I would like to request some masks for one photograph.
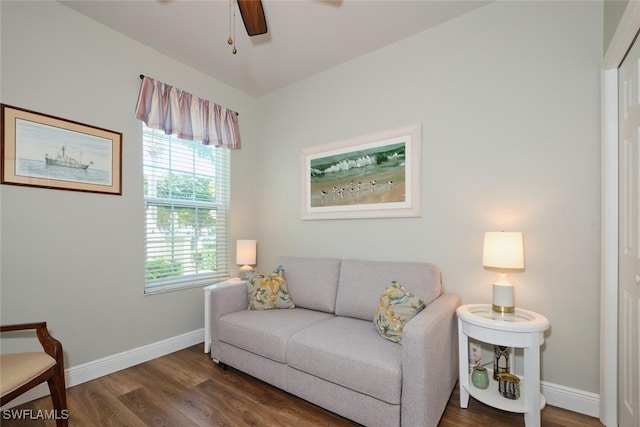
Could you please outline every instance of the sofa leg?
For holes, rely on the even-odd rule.
[[[226,364],[222,362],[218,362],[218,364],[222,369],[223,371],[227,371],[228,369],[228,365],[226,365]]]

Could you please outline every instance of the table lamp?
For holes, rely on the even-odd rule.
[[[484,236],[483,257],[483,266],[487,267],[500,269],[500,275],[498,280],[493,285],[492,308],[494,312],[501,313],[513,313],[515,310],[513,286],[507,279],[505,269],[524,269],[523,236],[521,232],[502,232],[486,232]]]
[[[240,269],[240,274],[241,278],[247,280],[252,272],[253,272],[253,268],[250,266],[256,264],[256,240],[237,240],[236,265],[242,265]]]

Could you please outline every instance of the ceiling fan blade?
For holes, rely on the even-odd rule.
[[[246,29],[249,36],[253,36],[267,33],[267,26],[261,0],[237,0],[240,12]]]

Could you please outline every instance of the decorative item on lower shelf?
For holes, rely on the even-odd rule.
[[[517,400],[520,396],[520,387],[519,385],[520,379],[515,375],[507,373],[502,373],[498,375],[499,379],[498,378],[499,383],[498,386],[500,395],[508,399]]]
[[[472,383],[476,388],[481,389],[487,389],[489,385],[489,377],[486,368],[479,365],[473,366],[472,378]]]
[[[510,349],[509,347],[503,346],[494,345],[494,352],[493,375],[493,379],[497,381],[499,380],[499,374],[504,373],[510,373],[510,362],[509,364]]]

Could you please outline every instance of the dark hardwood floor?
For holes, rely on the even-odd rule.
[[[169,426],[173,427],[204,426],[355,426],[358,425],[233,369],[225,371],[213,363],[200,344],[130,368],[69,388],[67,394],[69,413],[69,425],[73,427],[114,426]],[[440,423],[441,427],[473,426],[510,427],[524,426],[524,415],[505,412],[484,405],[471,398],[468,409],[459,408],[458,391],[456,386]],[[598,419],[548,406],[542,412],[542,427],[571,427],[602,426]],[[3,427],[54,426],[54,420],[13,420],[2,412],[0,422]],[[24,409],[35,417],[52,409],[49,396],[11,409],[16,410]]]

